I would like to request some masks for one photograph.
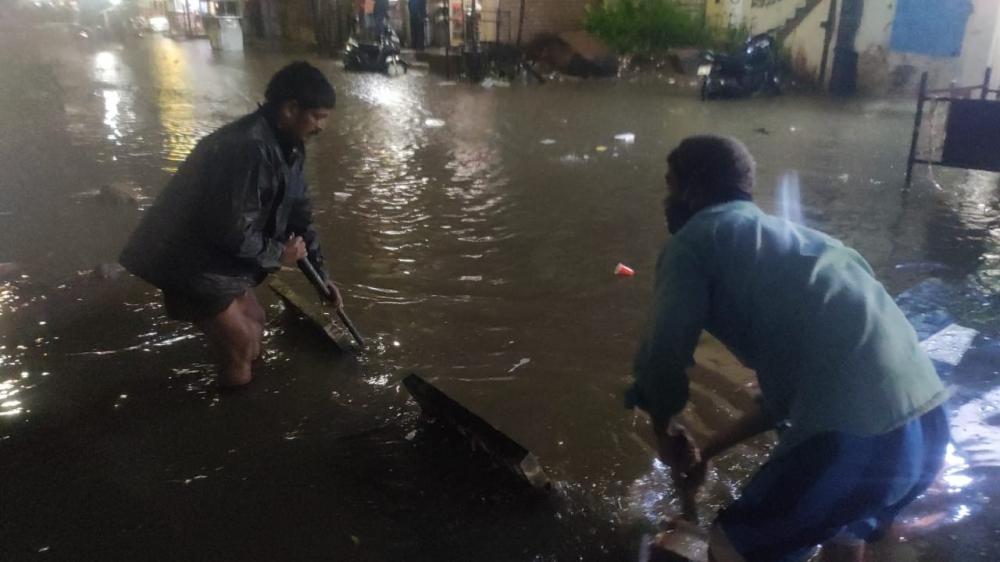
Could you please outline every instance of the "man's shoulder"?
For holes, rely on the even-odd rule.
[[[705,242],[718,243],[719,236],[731,231],[744,229],[748,227],[754,228],[768,216],[752,202],[735,201],[708,208],[699,212],[679,231],[675,234],[674,238],[683,244],[698,245]]]
[[[221,127],[204,139],[205,144],[211,146],[214,150],[240,152],[250,152],[259,151],[263,154],[269,153],[278,149],[264,117],[255,112],[242,117]]]
[[[264,162],[275,163],[280,157],[280,148],[273,143],[263,134],[259,131],[259,127],[252,123],[241,123],[242,120],[227,125],[204,139],[199,145],[199,149],[213,160],[220,159],[236,159],[248,162]]]

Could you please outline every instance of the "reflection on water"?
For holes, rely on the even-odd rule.
[[[115,141],[119,141],[123,135],[119,128],[119,106],[121,102],[121,97],[119,91],[106,89],[102,91],[104,99],[105,111],[104,120],[104,124],[110,128],[112,133],[108,135],[108,140]]]
[[[159,40],[154,43],[155,49],[151,57],[160,120],[163,130],[163,143],[162,150],[168,163],[163,169],[169,172],[175,172],[180,164],[193,149],[200,135],[200,125],[195,122],[192,102],[189,87],[189,79],[185,73],[187,58],[176,42],[165,40]]]
[[[93,76],[95,82],[118,85],[120,80],[120,67],[121,63],[116,53],[111,51],[102,51],[94,55],[94,61]]]

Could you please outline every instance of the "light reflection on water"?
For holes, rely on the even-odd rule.
[[[166,40],[159,40],[154,43],[155,51],[152,55],[153,73],[157,95],[156,100],[163,131],[163,140],[162,151],[166,158],[167,162],[163,169],[168,172],[175,172],[180,164],[193,149],[198,139],[208,132],[205,124],[198,122],[195,118],[190,89],[190,80],[186,73],[187,58],[175,42]]]

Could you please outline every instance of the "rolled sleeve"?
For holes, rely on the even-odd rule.
[[[626,406],[640,408],[648,412],[656,424],[664,424],[683,409],[688,400],[688,378],[685,370],[693,363],[693,353],[704,325],[708,310],[709,282],[696,253],[681,240],[674,239],[667,244],[660,256],[657,266],[654,303],[647,326],[634,360],[633,369],[635,380],[626,397]]]

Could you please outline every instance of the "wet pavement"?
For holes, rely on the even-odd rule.
[[[0,22],[0,263],[17,263],[18,270],[0,269],[0,546],[4,560],[43,559],[634,560],[658,513],[676,510],[664,470],[648,453],[646,429],[621,407],[632,351],[650,299],[654,257],[666,236],[660,211],[665,153],[686,135],[707,131],[743,138],[759,161],[758,203],[765,209],[829,232],[860,250],[914,322],[954,393],[951,407],[956,444],[942,479],[905,514],[899,538],[881,546],[883,561],[993,560],[1000,531],[994,498],[1000,491],[1000,193],[996,174],[920,168],[913,189],[900,192],[914,106],[911,101],[839,101],[798,96],[707,104],[654,83],[573,82],[486,88],[413,72],[399,77],[347,74],[331,59],[310,59],[328,73],[338,89],[338,106],[328,130],[310,145],[307,167],[324,247],[352,318],[370,340],[372,351],[360,358],[335,354],[263,287],[258,293],[270,312],[265,356],[252,386],[237,394],[219,394],[204,344],[190,327],[166,320],[153,288],[109,268],[140,213],[201,136],[255,107],[269,76],[292,58],[282,53],[212,54],[206,41],[176,41],[156,36],[116,43],[83,38],[58,25],[27,26]],[[535,452],[558,486],[547,496],[526,492],[458,444],[422,423],[399,380],[416,370]],[[698,428],[708,431],[738,413],[748,376],[712,341],[705,341],[694,387]],[[766,438],[720,459],[703,498],[705,518],[730,499],[769,450]],[[633,279],[611,275],[618,261],[638,271]],[[306,280],[286,271],[285,280],[310,295]]]

